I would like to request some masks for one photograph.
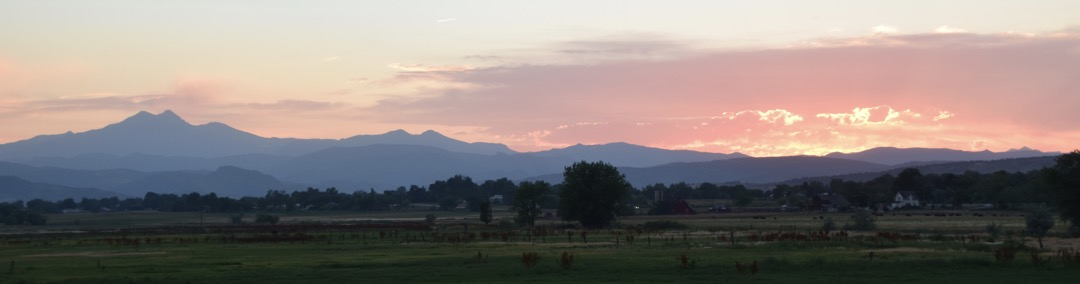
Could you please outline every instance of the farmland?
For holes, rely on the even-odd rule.
[[[1019,212],[949,212],[944,217],[921,211],[877,216],[877,231],[820,231],[824,218],[832,218],[840,227],[850,218],[848,213],[737,213],[678,216],[635,216],[621,219],[615,229],[581,230],[555,220],[540,220],[532,230],[496,224],[511,217],[505,210],[497,210],[496,219],[490,226],[477,222],[475,212],[441,212],[433,225],[423,221],[429,210],[368,213],[324,213],[302,212],[283,214],[277,225],[254,225],[252,216],[245,216],[245,225],[231,225],[227,214],[171,213],[122,213],[49,215],[50,225],[42,227],[3,227],[0,238],[0,283],[223,283],[344,282],[403,283],[428,282],[588,282],[858,283],[937,282],[979,283],[1014,283],[1021,280],[1045,283],[1073,283],[1080,280],[1080,260],[1075,250],[1080,244],[1076,239],[1050,237],[1045,242],[1047,248],[1032,255],[1034,240],[1022,237],[1024,219]],[[1001,234],[995,237],[987,234],[987,224],[1000,224]],[[1050,236],[1064,236],[1060,225],[1050,232]],[[687,227],[663,227],[672,220]],[[1011,258],[1001,255],[1005,248],[1012,250]],[[530,264],[525,254],[535,257]]]

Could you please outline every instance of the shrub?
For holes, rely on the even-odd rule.
[[[1032,236],[1036,237],[1038,241],[1040,249],[1043,249],[1043,238],[1054,225],[1055,223],[1054,219],[1048,209],[1044,208],[1037,208],[1027,214],[1025,218],[1027,233]]]
[[[1002,225],[996,223],[990,222],[992,223],[987,224],[985,228],[986,232],[989,234],[991,241],[995,241],[1000,235],[1002,231]]]
[[[258,214],[256,217],[255,222],[258,223],[262,223],[275,224],[279,222],[279,216],[267,214]]]
[[[437,218],[436,217],[434,214],[427,214],[425,217],[425,223],[429,225],[434,225]]]
[[[837,226],[834,221],[831,217],[827,217],[829,218],[826,218],[821,228],[822,231],[828,232],[833,231],[837,229]]]
[[[852,217],[853,224],[846,224],[844,227],[845,230],[866,231],[874,230],[876,227],[874,217],[869,210],[858,210]]]

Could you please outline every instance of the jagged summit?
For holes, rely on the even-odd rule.
[[[141,111],[132,116],[129,117],[118,123],[110,125],[112,127],[128,125],[132,125],[152,127],[156,126],[160,127],[175,126],[192,126],[190,124],[178,115],[170,110],[166,110],[161,113],[156,115],[146,111]]]
[[[166,110],[156,116],[161,119],[175,120],[178,120],[183,121],[183,119],[178,115],[172,111],[170,110]]]
[[[212,122],[201,125],[192,125],[170,109],[157,114],[146,111],[140,111],[122,121],[90,131],[57,135],[43,135],[30,139],[0,145],[0,160],[25,160],[37,158],[67,158],[92,154],[123,156],[142,154],[154,156],[197,157],[203,158],[255,154],[297,156],[333,147],[354,147],[378,144],[397,144],[430,146],[456,152],[480,154],[516,153],[504,145],[489,143],[469,143],[453,139],[431,130],[415,135],[400,129],[377,135],[359,135],[339,140],[323,139],[267,138],[249,133],[219,122]]]

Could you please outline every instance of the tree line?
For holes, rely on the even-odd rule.
[[[1039,204],[1055,206],[1063,219],[1075,222],[1080,219],[1080,150],[1059,157],[1055,166],[1025,173],[994,172],[985,174],[974,172],[958,174],[922,174],[917,168],[905,169],[895,176],[888,174],[863,182],[834,179],[827,183],[808,182],[797,185],[780,184],[765,190],[752,189],[741,185],[720,185],[709,183],[694,185],[684,183],[648,185],[640,189],[634,189],[614,166],[601,162],[580,162],[564,168],[564,181],[554,185],[541,181],[524,181],[517,183],[505,178],[476,183],[470,177],[458,175],[432,183],[426,187],[414,185],[378,192],[372,189],[347,193],[332,187],[322,190],[315,188],[297,191],[269,190],[264,196],[234,198],[201,193],[174,194],[149,192],[140,198],[84,198],[78,201],[70,198],[59,201],[34,200],[0,203],[0,220],[7,224],[45,223],[41,213],[56,213],[74,209],[91,212],[149,210],[171,212],[284,212],[302,210],[327,211],[365,211],[406,209],[418,204],[426,204],[433,210],[453,210],[464,203],[468,210],[478,212],[491,209],[485,202],[509,205],[517,214],[515,222],[522,225],[532,225],[542,212],[542,208],[555,209],[562,220],[578,221],[587,226],[605,226],[619,216],[635,214],[634,208],[653,208],[663,204],[654,200],[657,192],[662,192],[666,199],[716,199],[731,200],[734,206],[745,206],[756,200],[768,200],[794,208],[806,208],[814,195],[828,192],[843,195],[855,206],[872,207],[890,204],[898,191],[912,191],[927,205],[958,208],[963,204],[984,203],[999,209],[1015,209],[1022,205]],[[491,199],[498,195],[503,199]]]

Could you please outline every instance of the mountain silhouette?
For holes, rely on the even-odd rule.
[[[271,189],[335,186],[344,190],[389,189],[399,186],[423,185],[456,175],[466,175],[478,180],[505,178],[516,179],[542,179],[555,183],[561,182],[563,168],[579,161],[604,161],[618,167],[635,186],[680,182],[747,183],[773,183],[802,178],[876,173],[909,166],[929,166],[951,161],[991,160],[1006,158],[1058,155],[1024,147],[999,153],[920,148],[877,148],[855,153],[834,153],[821,157],[805,156],[754,158],[739,153],[725,154],[662,149],[624,143],[581,145],[535,152],[516,152],[501,144],[459,141],[431,130],[416,134],[398,130],[372,135],[358,135],[342,139],[265,138],[215,122],[193,126],[171,110],[157,114],[140,112],[120,122],[85,132],[42,136],[0,145],[1,176],[12,176],[29,182],[72,188],[92,188],[140,197],[147,191],[163,193],[213,192],[227,196],[260,195]],[[973,166],[943,166],[942,171],[969,169]],[[1016,167],[1035,167],[1039,163],[1027,163]]]
[[[750,157],[740,153],[726,154],[701,152],[685,150],[669,150],[649,147],[620,142],[600,145],[585,145],[579,144],[565,148],[534,152],[536,156],[556,159],[567,165],[579,161],[603,161],[617,166],[628,167],[646,167],[678,162],[699,162]]]
[[[196,126],[190,124],[171,111],[166,111],[156,115],[143,111],[120,122],[99,129],[78,133],[39,136],[26,140],[0,145],[0,159],[9,160],[23,160],[35,157],[71,157],[88,154],[106,154],[125,155],[137,153],[154,154],[168,156],[212,157],[255,152],[268,152],[282,142],[264,138],[238,130],[221,123],[210,123]]]
[[[1043,152],[1024,147],[1020,149],[1014,149],[1004,152],[992,152],[987,150],[975,152],[936,148],[909,148],[880,147],[854,153],[829,153],[826,157],[855,160],[888,165],[899,165],[907,163],[925,164],[929,162],[936,163],[958,161],[995,160],[1000,159],[1051,156],[1060,156],[1061,152]]]
[[[403,130],[396,130],[377,135],[358,135],[339,140],[319,139],[297,139],[277,152],[277,154],[289,156],[296,156],[311,153],[333,147],[353,147],[383,144],[413,145],[434,147],[454,152],[477,154],[507,154],[516,152],[502,144],[479,142],[469,143],[447,137],[435,131],[429,130],[417,135],[411,134]]]
[[[154,173],[147,175],[140,179],[112,188],[113,191],[133,195],[141,196],[147,192],[181,194],[196,192],[202,194],[214,193],[220,196],[240,197],[247,196],[264,196],[268,190],[286,190],[288,186],[275,178],[257,171],[248,170],[232,166],[223,166],[212,172],[197,172],[185,171]],[[296,191],[299,188],[291,188]]]
[[[791,156],[785,157],[741,158],[701,162],[691,162],[673,163],[651,167],[619,167],[619,171],[625,175],[627,180],[633,185],[639,187],[657,183],[662,183],[666,184],[679,182],[698,183],[708,182],[720,184],[725,183],[767,183],[803,177],[809,177],[881,170],[889,166],[860,161],[811,156]],[[530,180],[543,180],[553,183],[562,182],[562,176],[558,174],[552,174],[526,179]]]
[[[0,176],[0,202],[7,202],[20,200],[25,201],[36,199],[55,201],[71,198],[78,200],[82,198],[97,198],[120,197],[128,197],[125,195],[92,188],[77,188],[45,183],[32,182],[18,177],[10,176]]]
[[[780,183],[795,185],[814,181],[826,183],[835,178],[850,181],[864,182],[886,175],[898,176],[900,172],[908,168],[918,169],[923,174],[962,174],[969,171],[984,174],[1002,171],[1011,173],[1020,172],[1028,172],[1054,166],[1057,156],[1043,156],[1041,157],[1014,158],[984,161],[985,160],[936,163],[904,164],[900,166],[895,166],[883,171],[875,171],[803,178],[784,181]]]
[[[0,176],[14,177],[35,184],[43,184],[47,188],[53,188],[65,192],[75,189],[88,196],[142,196],[147,192],[183,194],[192,192],[205,193],[213,192],[219,195],[235,197],[265,195],[267,190],[297,190],[303,186],[280,181],[274,177],[257,171],[231,166],[222,166],[213,171],[190,171],[142,172],[124,169],[104,170],[78,170],[49,167],[38,167],[0,161]],[[14,200],[34,193],[5,191],[4,184],[0,184],[0,200]],[[21,187],[25,188],[40,188],[38,187]]]
[[[378,144],[399,144],[431,146],[457,152],[485,154],[515,153],[504,145],[491,143],[469,143],[453,139],[430,130],[418,135],[413,135],[401,130],[389,132],[381,135],[359,135],[344,139],[321,139],[265,138],[233,128],[223,123],[213,122],[201,125],[192,125],[173,112],[167,110],[157,115],[142,111],[120,122],[98,129],[77,133],[70,132],[56,135],[42,135],[29,139],[0,145],[0,160],[27,162],[35,159],[84,157],[88,155],[107,155],[124,156],[138,154],[155,156],[201,158],[216,158],[239,155],[258,154],[297,156],[333,147],[363,146]]]
[[[363,186],[372,186],[383,189],[412,184],[424,185],[439,179],[445,179],[455,175],[466,175],[479,180],[505,177],[516,178],[561,171],[561,164],[526,154],[507,154],[487,155],[455,152],[435,147],[415,145],[387,144],[379,144],[359,147],[335,147],[287,160],[265,171],[286,180],[305,183],[328,184]]]
[[[52,184],[71,187],[108,189],[143,178],[147,173],[131,170],[124,169],[102,170],[78,170],[50,167],[38,167],[8,162],[0,162],[0,176],[15,176],[30,181],[35,182]]]

